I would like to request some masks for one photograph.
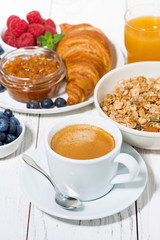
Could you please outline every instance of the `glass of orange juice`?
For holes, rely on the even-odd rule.
[[[138,5],[131,8],[126,11],[125,16],[125,28],[124,35],[125,45],[128,55],[128,63],[136,62],[141,61],[160,61],[160,5],[148,4],[144,4],[142,5]]]

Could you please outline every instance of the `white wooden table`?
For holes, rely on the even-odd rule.
[[[143,240],[160,240],[160,151],[153,151],[137,149],[143,158],[147,166],[149,175],[147,186],[139,199],[126,209],[114,215],[104,218],[95,220],[79,221],[66,220],[51,216],[40,210],[35,206],[25,197],[20,182],[20,177],[22,166],[22,161],[21,157],[22,153],[37,148],[43,138],[44,133],[49,124],[56,122],[68,115],[73,115],[81,113],[86,114],[98,114],[92,104],[81,109],[66,113],[47,115],[32,115],[15,113],[16,116],[23,118],[27,127],[24,140],[19,149],[13,154],[5,158],[0,160],[0,240],[76,240]],[[46,1],[38,0],[4,0],[1,4],[1,8],[0,27],[4,24],[7,18],[11,14],[16,14],[22,17],[28,12],[32,10],[39,10],[44,18],[51,17],[58,23],[74,23],[87,22],[102,29],[107,35],[110,38],[119,45],[122,50],[124,49],[123,36],[124,21],[123,17],[125,9],[125,0],[44,0]]]

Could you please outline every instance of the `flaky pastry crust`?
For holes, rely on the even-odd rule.
[[[100,78],[111,69],[112,63],[112,59],[110,43],[109,39],[106,36],[100,29],[94,27],[89,24],[80,24],[76,25],[64,24],[60,25],[61,30],[65,35],[58,44],[57,51],[62,58],[65,63],[67,71],[66,78],[67,83],[66,88],[66,92],[68,93],[68,97],[67,104],[70,105],[76,104],[82,102],[92,95],[95,87]]]

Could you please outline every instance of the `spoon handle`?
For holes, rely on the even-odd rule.
[[[62,194],[59,190],[55,183],[54,182],[46,172],[39,166],[38,165],[31,157],[25,154],[24,153],[22,157],[25,162],[26,163],[30,166],[37,170],[45,176],[50,182],[53,186],[55,190],[56,194],[55,195],[55,202],[62,207],[68,210],[73,209],[79,208],[82,205],[80,200],[76,198],[66,195]]]
[[[50,177],[37,163],[29,156],[25,154],[24,153],[22,157],[23,159],[27,164],[40,172],[48,179],[55,189],[55,191],[59,192],[57,187],[56,185]]]

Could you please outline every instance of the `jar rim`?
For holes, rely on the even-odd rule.
[[[15,49],[5,54],[1,60],[0,67],[0,71],[3,77],[4,74],[7,78],[13,78],[16,80],[14,81],[12,80],[13,83],[18,83],[18,80],[22,80],[25,81],[25,85],[27,85],[26,81],[27,82],[30,81],[37,80],[37,84],[36,82],[35,85],[39,85],[38,80],[41,80],[41,84],[42,83],[48,82],[48,78],[51,79],[49,78],[58,77],[56,76],[61,74],[61,73],[66,71],[65,66],[60,56],[56,51],[46,48],[35,46],[29,46],[27,47]],[[50,53],[56,56],[56,61],[58,58],[58,63],[59,63],[57,68],[54,72],[44,76],[36,78],[25,78],[17,77],[6,72],[3,67],[7,60],[9,60],[11,57],[22,56],[20,55],[33,56],[40,55],[40,54],[44,54],[46,53]],[[28,54],[27,50],[32,50],[32,53]],[[36,50],[37,52],[33,53],[34,50]],[[20,83],[23,85],[23,82]],[[16,54],[13,56],[11,55]],[[38,50],[39,52],[39,54],[38,54]],[[8,58],[9,56],[10,58]],[[45,80],[46,78],[46,82]],[[19,53],[21,54],[18,54]],[[17,79],[17,82],[16,81]]]

